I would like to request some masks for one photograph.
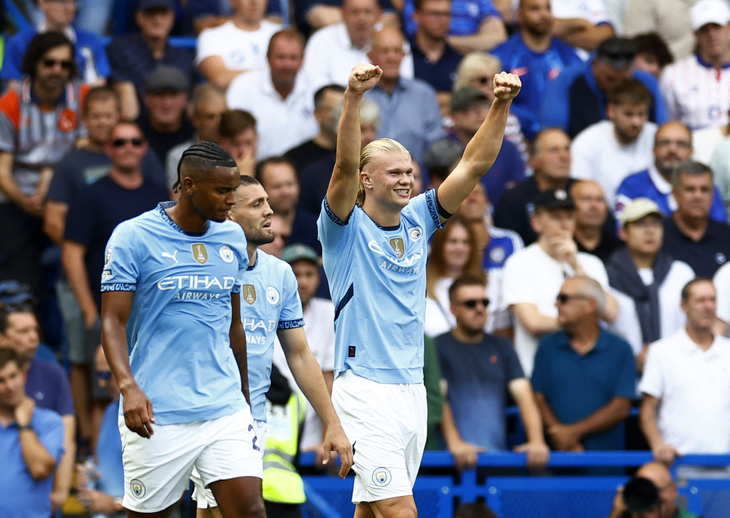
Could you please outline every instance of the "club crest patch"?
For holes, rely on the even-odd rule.
[[[132,479],[130,482],[130,488],[133,495],[137,498],[143,498],[146,493],[146,488],[142,481],[138,479]]]
[[[267,300],[270,304],[274,305],[278,303],[280,299],[280,295],[277,289],[272,286],[267,287],[266,296]]]
[[[229,246],[227,245],[222,245],[219,250],[219,254],[221,258],[224,262],[229,263],[233,262],[234,258],[234,256],[233,252]]]
[[[372,474],[372,479],[374,484],[381,487],[387,486],[391,482],[392,478],[390,471],[387,468],[381,467],[375,469]]]
[[[413,241],[417,241],[421,238],[423,234],[423,230],[419,225],[408,230],[408,234],[410,239]]]
[[[206,248],[203,243],[193,243],[192,246],[192,251],[194,259],[200,264],[202,265],[206,263],[208,259],[208,253]]]

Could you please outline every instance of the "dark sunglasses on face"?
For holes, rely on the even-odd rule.
[[[49,59],[43,59],[42,63],[45,67],[50,68],[55,67],[53,66],[60,65],[64,70],[68,70],[72,67],[73,62],[69,60],[59,60],[53,59],[47,58]]]
[[[590,298],[583,295],[570,295],[562,293],[559,293],[556,297],[556,301],[562,304],[564,304],[571,300],[575,299],[576,300],[587,300]]]
[[[130,143],[135,147],[139,147],[144,143],[143,139],[139,138],[123,139],[125,138],[119,138],[112,141],[112,145],[117,148],[122,147],[129,143]]]
[[[481,304],[484,308],[488,307],[490,302],[488,298],[484,298],[482,299],[473,299],[465,300],[459,303],[461,305],[470,309],[476,308],[477,304]]]

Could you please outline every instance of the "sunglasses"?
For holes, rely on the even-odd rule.
[[[56,65],[60,65],[64,70],[70,70],[71,66],[73,65],[73,61],[69,60],[59,60],[47,58],[42,60],[43,65],[48,68],[52,68],[56,66]]]
[[[140,147],[145,141],[141,138],[133,138],[129,139],[121,138],[117,138],[112,141],[112,146],[119,148],[124,146],[130,142],[134,147]]]
[[[556,296],[556,301],[562,304],[564,304],[572,300],[588,300],[591,298],[583,295],[571,295],[560,293]]]
[[[481,304],[486,309],[489,305],[490,301],[487,297],[482,299],[471,299],[462,301],[458,304],[470,309],[476,308],[477,304]]]
[[[483,85],[488,84],[492,80],[490,77],[482,76],[483,77],[479,77],[473,78],[473,81],[475,81]]]
[[[109,371],[100,371],[96,373],[98,379],[104,380],[107,381],[111,379],[111,372]]]

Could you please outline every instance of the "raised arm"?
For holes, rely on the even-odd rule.
[[[102,324],[102,344],[107,361],[123,396],[123,410],[126,426],[132,431],[145,438],[149,438],[153,433],[152,425],[154,418],[151,402],[138,386],[132,374],[129,362],[126,327],[131,309],[135,292],[121,291],[102,292],[101,320]]]
[[[495,98],[485,119],[477,132],[467,145],[461,160],[440,186],[438,192],[439,203],[448,213],[454,213],[479,180],[493,164],[501,148],[507,118],[512,99],[519,93],[521,86],[520,79],[515,75],[502,72],[494,76],[494,88]]]
[[[347,220],[355,204],[359,188],[359,160],[361,148],[360,117],[360,104],[363,94],[378,82],[382,74],[380,67],[369,64],[358,64],[351,72],[344,98],[343,109],[338,129],[337,142],[336,161],[327,191],[327,201],[334,214],[343,221]]]

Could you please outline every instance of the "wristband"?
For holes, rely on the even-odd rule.
[[[28,430],[33,431],[34,429],[31,423],[29,423],[27,424],[18,426],[19,431],[23,431]]]

